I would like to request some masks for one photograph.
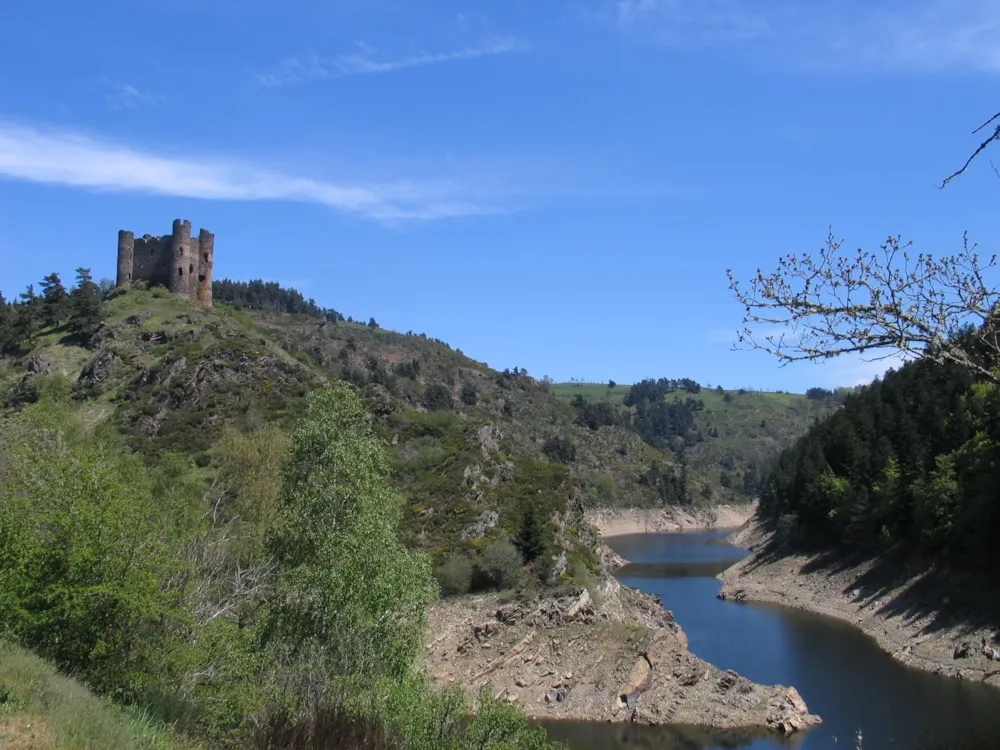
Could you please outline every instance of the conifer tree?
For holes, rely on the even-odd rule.
[[[13,348],[17,343],[15,335],[14,309],[7,302],[0,292],[0,352],[7,351]]]
[[[83,267],[76,269],[77,278],[75,286],[70,294],[69,302],[70,318],[70,328],[83,338],[89,338],[96,330],[101,322],[101,292],[99,286],[94,283],[89,269]]]
[[[29,284],[25,292],[20,293],[20,303],[16,307],[14,326],[15,330],[15,337],[17,342],[25,341],[32,342],[41,324],[41,299],[36,295],[33,284]]]
[[[542,527],[537,517],[537,512],[533,504],[527,503],[524,508],[519,529],[513,541],[515,545],[521,553],[525,563],[530,563],[542,556],[545,549],[545,543]]]
[[[69,305],[69,296],[58,274],[54,272],[45,277],[41,282],[42,298],[43,305],[42,310],[43,323],[48,326],[56,326],[67,317]]]

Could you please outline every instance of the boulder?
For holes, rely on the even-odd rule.
[[[794,687],[778,688],[778,692],[768,700],[766,720],[769,728],[785,734],[789,734],[806,729],[819,723],[818,717],[810,714],[805,702]]]

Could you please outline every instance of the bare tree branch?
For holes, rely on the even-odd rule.
[[[943,188],[954,178],[964,173],[971,164],[974,159],[988,147],[991,143],[1000,139],[1000,123],[998,123],[995,128],[992,134],[984,141],[980,145],[961,168],[946,178],[938,188]],[[990,118],[973,132],[975,134],[987,127],[1000,118],[1000,112],[998,112]],[[995,167],[993,171],[997,171]]]
[[[745,310],[736,348],[767,351],[785,364],[793,361],[826,359],[848,353],[882,352],[874,360],[900,354],[909,358],[928,357],[940,362],[954,362],[999,383],[991,363],[1000,355],[999,316],[995,315],[1000,289],[987,281],[988,272],[997,267],[996,255],[983,261],[965,236],[961,253],[936,259],[929,254],[910,255],[911,243],[890,236],[877,253],[860,249],[853,255],[841,253],[842,243],[831,234],[817,256],[789,254],[779,260],[778,270],[766,275],[759,268],[745,289],[727,269],[730,288]],[[971,329],[962,341],[955,334]]]

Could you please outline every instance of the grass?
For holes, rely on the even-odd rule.
[[[617,384],[613,389],[608,387],[608,383],[586,383],[573,382],[569,383],[554,383],[551,387],[551,394],[569,403],[577,395],[582,395],[588,402],[606,402],[621,405],[631,386]]]
[[[0,642],[0,746],[6,750],[164,750],[195,746],[180,743],[170,732],[136,711],[122,709],[96,696],[80,683],[58,673],[55,667],[30,652],[10,644]]]

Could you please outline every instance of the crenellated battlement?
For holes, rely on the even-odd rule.
[[[117,285],[123,286],[137,280],[144,280],[149,284],[167,287],[175,295],[200,302],[208,307],[212,307],[212,276],[214,261],[214,235],[202,228],[197,237],[192,237],[191,224],[188,220],[175,219],[173,223],[172,233],[164,236],[152,236],[147,234],[137,239],[132,231],[119,230]]]

